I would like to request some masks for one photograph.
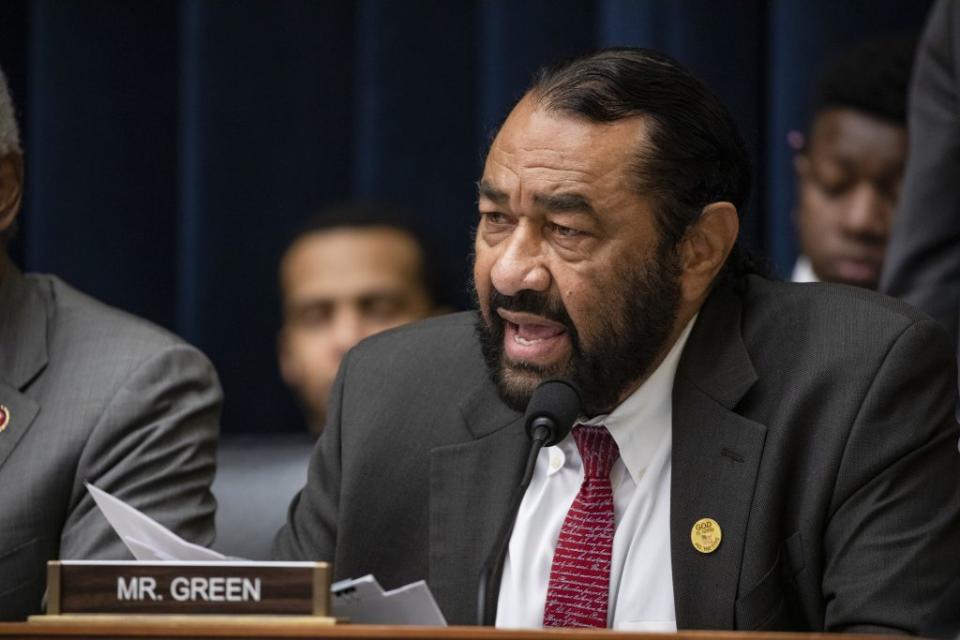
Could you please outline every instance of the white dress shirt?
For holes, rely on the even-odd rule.
[[[801,283],[812,282],[821,282],[812,267],[812,263],[807,256],[800,254],[797,259],[791,277],[791,282]]]
[[[646,381],[610,414],[580,421],[584,424],[605,424],[619,447],[620,455],[611,472],[614,501],[615,532],[612,550],[608,626],[618,630],[676,631],[670,545],[670,494],[672,435],[672,388],[679,360],[695,319],[690,321],[662,363]],[[530,485],[524,495],[508,548],[499,595],[496,626],[511,628],[541,628],[553,555],[563,522],[583,480],[582,462],[574,438],[569,434],[563,441],[540,452]]]

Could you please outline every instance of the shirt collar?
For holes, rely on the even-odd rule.
[[[796,283],[815,282],[820,282],[819,278],[814,271],[810,259],[804,255],[800,255],[797,259],[791,277],[791,281]]]
[[[662,362],[648,379],[609,414],[598,416],[578,422],[587,425],[605,425],[619,447],[620,457],[635,483],[639,482],[662,438],[669,433],[672,423],[672,389],[681,355],[697,316],[693,316]]]

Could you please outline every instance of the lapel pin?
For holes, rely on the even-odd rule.
[[[715,551],[720,545],[722,538],[722,532],[718,523],[713,518],[702,518],[695,523],[691,531],[691,541],[694,548],[701,553],[705,554],[709,554]]]
[[[8,409],[5,405],[0,404],[0,434],[4,431],[8,425],[10,420],[10,413]]]

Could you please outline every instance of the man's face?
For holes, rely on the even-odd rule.
[[[281,264],[284,322],[280,335],[279,353],[282,376],[295,389],[308,412],[311,425],[318,430],[322,426],[330,389],[344,353],[363,338],[392,327],[425,317],[433,309],[430,297],[423,282],[422,255],[416,243],[406,232],[387,227],[342,228],[308,234],[296,241],[287,252]]]
[[[797,218],[801,250],[811,261],[814,271],[821,280],[875,288],[878,282],[885,254],[890,226],[900,190],[907,152],[907,136],[905,128],[850,109],[822,110],[815,119],[808,152],[797,156],[795,163],[798,177],[799,200]]]
[[[537,384],[546,377],[571,376],[582,389],[586,414],[607,412],[640,384],[662,353],[668,337],[675,328],[679,295],[679,263],[673,247],[661,247],[650,202],[635,192],[629,173],[635,148],[646,143],[646,128],[640,119],[630,119],[611,124],[595,124],[539,109],[529,95],[518,104],[497,136],[488,155],[479,189],[480,218],[475,245],[474,285],[482,317],[478,327],[485,356],[502,397],[512,407],[522,411]]]
[[[22,156],[15,151],[0,155],[0,257],[6,253],[6,243],[19,211],[23,185],[23,167]],[[2,276],[3,263],[0,259],[0,276]]]

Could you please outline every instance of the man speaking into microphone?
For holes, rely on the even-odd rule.
[[[478,312],[435,318],[361,342],[344,360],[332,393],[328,424],[274,550],[279,558],[332,560],[337,579],[373,573],[387,589],[425,578],[451,625],[477,621],[477,591],[505,522],[509,523],[530,447],[522,412],[544,379],[566,377],[580,389],[581,417],[565,439],[540,451],[510,532],[502,571],[493,575],[493,621],[505,627],[587,626],[656,631],[680,628],[914,632],[928,620],[943,586],[960,571],[960,461],[953,411],[954,372],[949,339],[931,320],[902,304],[866,291],[828,285],[793,285],[766,280],[737,242],[740,223],[749,194],[750,172],[746,148],[729,112],[701,82],[665,55],[642,49],[610,49],[543,69],[509,115],[491,145],[478,186],[479,216],[474,273]]]

